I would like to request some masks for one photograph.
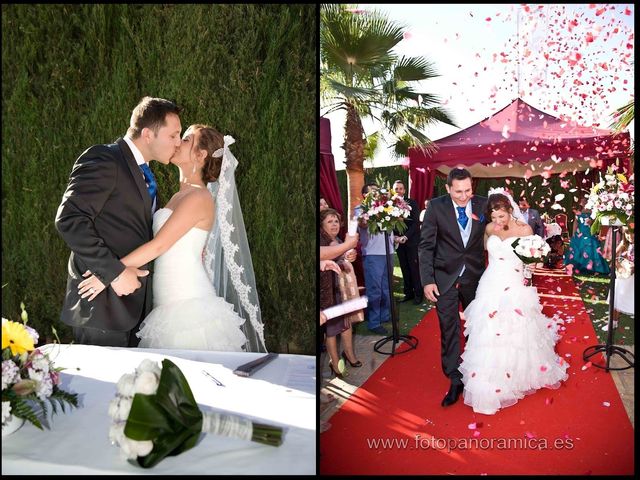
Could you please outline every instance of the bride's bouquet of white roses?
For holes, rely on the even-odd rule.
[[[283,428],[256,423],[240,416],[200,411],[186,379],[178,367],[168,359],[164,359],[160,368],[156,362],[145,359],[132,374],[124,374],[117,383],[117,395],[109,404],[109,414],[112,420],[109,436],[112,443],[119,446],[124,457],[145,468],[151,468],[167,456],[180,454],[196,445],[198,439],[203,432],[248,440],[273,446],[281,446],[283,439]]]
[[[520,237],[513,242],[512,245],[515,254],[523,263],[528,264],[539,263],[544,262],[544,260],[551,250],[547,242],[538,235],[530,235],[525,237]]]

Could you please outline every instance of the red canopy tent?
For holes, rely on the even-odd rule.
[[[573,173],[593,169],[605,169],[608,165],[618,162],[624,170],[629,171],[629,159],[630,137],[628,131],[615,135],[611,130],[580,126],[574,123],[545,113],[517,98],[509,105],[488,118],[459,132],[434,142],[439,149],[431,156],[416,148],[410,149],[410,196],[422,205],[425,199],[432,197],[436,173],[445,177],[452,168],[465,167],[476,178],[526,177],[568,171]]]

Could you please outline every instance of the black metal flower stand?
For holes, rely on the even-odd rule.
[[[385,248],[387,267],[387,273],[389,289],[389,299],[392,324],[392,335],[378,340],[374,345],[374,349],[377,353],[394,356],[396,354],[404,353],[417,348],[418,340],[416,337],[409,335],[399,335],[398,317],[393,295],[393,270],[392,257],[389,248],[389,233],[385,230]],[[381,348],[390,341],[392,342],[391,347],[391,351],[382,351]],[[396,350],[396,345],[402,340],[406,348]]]
[[[615,328],[613,319],[615,300],[616,259],[616,238],[619,231],[619,226],[611,226],[612,234],[612,247],[610,281],[609,316],[607,336],[606,343],[591,346],[584,350],[582,358],[586,361],[600,352],[604,352],[604,364],[599,364],[592,362],[593,366],[607,371],[614,370],[625,370],[634,367],[634,354],[622,347],[613,345],[614,333]],[[627,364],[627,366],[621,367],[610,367],[610,360],[613,355],[619,355]]]

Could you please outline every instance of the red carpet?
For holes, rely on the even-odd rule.
[[[387,359],[377,370],[330,419],[332,427],[320,436],[320,474],[454,474],[497,474],[610,475],[634,473],[634,432],[611,375],[594,367],[583,368],[582,351],[597,342],[595,332],[572,280],[558,271],[545,276],[535,275],[545,314],[551,316],[557,312],[566,322],[566,332],[557,345],[557,352],[570,363],[568,381],[558,390],[542,389],[494,415],[477,414],[461,400],[446,409],[439,405],[450,384],[440,368],[440,336],[435,308],[410,332],[420,340],[418,349]]]

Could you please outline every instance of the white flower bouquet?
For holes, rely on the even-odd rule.
[[[591,216],[594,220],[591,226],[591,233],[597,235],[603,222],[602,219],[606,217],[619,220],[624,225],[629,225],[633,230],[634,216],[634,184],[632,178],[628,179],[621,173],[614,173],[614,170],[610,167],[604,177],[600,177],[600,181],[591,188],[586,208],[591,209]]]
[[[22,305],[22,323],[12,321],[2,318],[2,424],[4,428],[14,417],[27,420],[39,429],[44,430],[41,420],[46,418],[48,413],[47,405],[51,406],[52,414],[56,414],[58,405],[64,413],[66,403],[77,408],[77,394],[68,393],[59,388],[60,378],[59,372],[64,369],[55,367],[47,354],[34,347],[40,336],[35,329],[27,326],[27,313]]]
[[[410,213],[411,207],[402,197],[398,196],[393,188],[382,188],[370,190],[363,200],[361,213],[358,218],[364,219],[367,223],[369,232],[375,234],[386,231],[390,232],[394,230],[400,233],[404,232],[407,228],[404,219],[408,217]]]
[[[515,255],[519,258],[526,264],[539,263],[544,262],[544,260],[550,251],[550,247],[546,241],[537,235],[529,235],[531,236],[521,237],[515,240],[512,244]]]
[[[200,411],[186,379],[178,367],[168,359],[162,360],[162,368],[156,362],[144,359],[133,374],[126,374],[121,377],[117,385],[117,393],[109,406],[109,415],[112,419],[109,435],[111,443],[119,446],[123,457],[145,468],[151,468],[167,456],[179,454],[195,446],[202,432],[249,440],[273,446],[281,446],[283,439],[283,428],[253,422],[240,416]]]

